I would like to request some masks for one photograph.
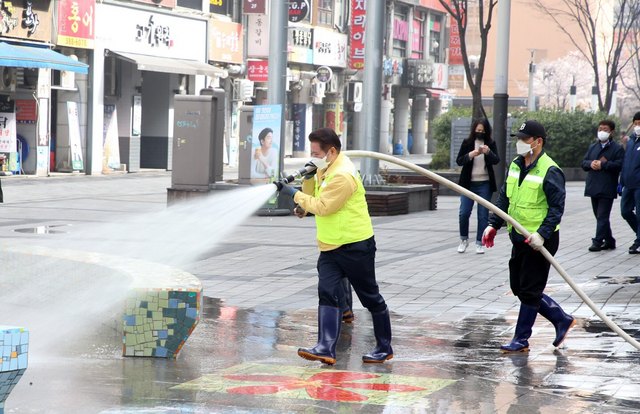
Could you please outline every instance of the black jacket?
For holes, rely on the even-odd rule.
[[[621,185],[629,189],[636,189],[640,188],[640,137],[633,133],[632,133],[627,141],[622,171],[621,173],[620,180]]]
[[[456,160],[457,164],[462,167],[462,169],[459,180],[459,185],[467,189],[469,189],[471,182],[471,176],[473,164],[473,158],[470,158],[468,154],[475,149],[475,141],[471,139],[468,143],[467,140],[462,142],[461,147]],[[497,189],[493,166],[499,163],[500,159],[497,152],[497,147],[494,140],[488,145],[490,150],[484,157],[486,168],[488,172],[490,184],[491,192],[495,192]]]
[[[599,141],[590,145],[582,162],[582,167],[587,173],[584,195],[589,197],[608,198],[613,199],[617,197],[617,187],[619,174],[622,168],[624,157],[624,151],[621,145],[610,139],[603,148]],[[592,170],[590,165],[593,160],[602,160],[602,170]]]

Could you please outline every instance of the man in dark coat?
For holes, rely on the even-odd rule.
[[[621,212],[622,216],[627,222],[634,232],[636,237],[633,243],[629,248],[629,254],[640,254],[640,111],[633,115],[633,132],[627,141],[623,165],[620,177],[620,183],[622,188],[621,207]]]
[[[594,252],[616,248],[616,241],[613,237],[610,225],[610,214],[614,200],[617,196],[617,187],[619,174],[621,170],[624,157],[624,149],[613,140],[615,131],[615,123],[610,120],[604,120],[599,123],[597,135],[597,141],[590,145],[582,162],[582,167],[587,173],[585,188],[585,196],[590,197],[593,211],[597,222],[595,236],[592,240],[592,244],[588,250]]]

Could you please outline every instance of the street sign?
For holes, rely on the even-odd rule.
[[[309,12],[309,4],[308,0],[291,0],[288,2],[289,8],[288,17],[289,21],[294,23],[299,22],[305,19]]]

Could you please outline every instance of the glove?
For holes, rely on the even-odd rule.
[[[310,179],[314,177],[317,171],[317,167],[311,162],[307,162],[304,167],[307,168],[312,167],[312,170],[309,172],[303,175],[303,178],[306,180]]]
[[[622,196],[623,186],[620,184],[618,184],[617,187],[617,194],[620,196]]]
[[[537,251],[540,251],[544,244],[545,239],[538,233],[534,231],[525,241],[531,248]]]
[[[491,226],[487,226],[483,233],[482,240],[482,245],[488,248],[490,248],[494,246],[494,239],[497,233],[497,230]]]
[[[279,181],[274,183],[276,186],[278,191],[282,194],[287,195],[293,197],[299,190],[292,186],[288,185],[281,181]]]

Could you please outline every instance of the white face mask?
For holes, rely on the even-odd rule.
[[[318,169],[323,169],[327,167],[328,165],[327,158],[326,154],[324,158],[315,158],[315,157],[310,160],[310,162],[314,164],[317,168]]]
[[[597,136],[598,139],[603,142],[608,140],[610,135],[610,133],[605,131],[598,131]]]
[[[516,143],[516,151],[518,155],[520,155],[524,156],[530,153],[532,153],[532,149],[531,144],[525,143],[520,140],[519,139]]]
[[[634,129],[635,134],[638,136],[640,136],[640,126],[635,126]]]

